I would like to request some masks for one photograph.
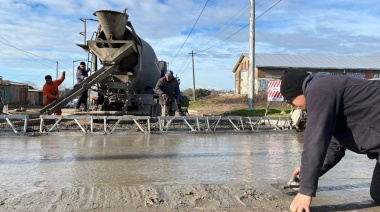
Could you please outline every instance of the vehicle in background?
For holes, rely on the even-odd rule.
[[[73,100],[67,103],[63,108],[75,108],[77,104],[78,100],[79,99],[73,99]]]
[[[90,90],[98,94],[95,102],[88,105],[92,115],[102,115],[106,114],[119,115],[149,116],[154,117],[161,116],[161,106],[158,101],[159,97],[154,91],[157,82],[165,73],[167,69],[167,62],[163,61],[159,61],[154,50],[151,45],[141,38],[136,32],[131,22],[125,8],[122,12],[103,10],[96,11],[94,14],[98,19],[99,23],[95,36],[82,44],[76,44],[89,54],[87,58],[93,58],[87,64],[93,64],[89,77],[74,85],[73,89],[67,92],[53,103],[46,106],[40,110],[40,114],[51,114],[65,105],[71,100],[76,98],[84,92]],[[99,61],[102,66],[99,70],[97,67]],[[88,113],[84,111],[83,115]]]
[[[84,44],[77,44],[86,52],[90,52],[89,58],[97,59],[103,67],[95,72],[78,87],[91,86],[92,92],[96,93],[96,97],[90,99],[89,109],[92,110],[92,114],[120,114],[157,117],[161,115],[161,107],[158,101],[158,96],[154,91],[157,82],[165,73],[167,69],[167,62],[163,61],[159,61],[152,46],[137,34],[131,22],[127,13],[127,7],[122,12],[103,10],[96,11],[94,14],[99,20],[99,25],[97,29],[96,36],[89,40]],[[113,66],[115,70],[108,72]]]

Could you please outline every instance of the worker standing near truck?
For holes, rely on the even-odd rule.
[[[178,92],[179,84],[176,78],[174,78],[172,70],[168,70],[165,74],[165,76],[159,79],[155,87],[155,91],[159,96],[159,102],[161,106],[162,112],[162,116],[167,116],[165,115],[173,116],[176,114],[175,113],[178,109],[177,102],[179,101]]]
[[[82,61],[78,67],[76,72],[77,84],[79,84],[85,80],[88,76],[88,71],[86,68],[86,63]],[[87,112],[88,110],[88,102],[87,104],[88,98],[88,90],[85,90],[81,95],[78,100],[76,107],[76,112],[80,112],[81,111],[80,107],[82,103],[84,106],[84,107],[83,111]]]
[[[316,194],[319,177],[335,166],[344,156],[346,148],[358,154],[367,154],[369,159],[375,159],[374,164],[374,169],[370,189],[370,194],[373,200],[380,205],[380,98],[380,81],[374,81],[363,79],[352,78],[347,76],[335,76],[324,73],[319,73],[315,75],[308,74],[306,71],[290,70],[286,70],[283,75],[280,90],[285,100],[294,106],[303,110],[307,110],[307,118],[305,135],[301,163],[301,167],[296,169],[293,173],[293,177],[299,175],[299,191],[290,206],[291,211],[310,211],[310,206],[312,199]]]
[[[59,90],[58,88],[61,83],[65,80],[65,71],[63,71],[61,77],[58,79],[53,81],[51,75],[46,75],[45,78],[46,83],[44,84],[43,88],[44,100],[44,104],[45,106],[51,103],[57,99],[59,98]],[[61,109],[58,110],[54,112],[54,115],[61,115],[62,113]]]

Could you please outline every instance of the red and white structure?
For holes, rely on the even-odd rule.
[[[272,81],[269,81],[268,84],[268,92],[267,101],[270,102],[282,102],[284,101],[283,97],[280,92],[280,90],[281,80],[276,80]]]

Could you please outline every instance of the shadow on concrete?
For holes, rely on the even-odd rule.
[[[368,211],[373,211],[369,208],[376,207],[380,206],[370,200],[366,201],[358,202],[347,203],[338,205],[333,205],[315,206],[310,208],[312,212],[313,211],[324,212],[345,211],[351,211],[355,210],[368,209]],[[377,208],[375,209],[372,210],[375,211],[379,209]]]
[[[247,157],[251,157],[252,155],[245,153],[223,152],[218,153],[184,153],[162,154],[139,154],[121,155],[93,156],[86,156],[88,157],[78,156],[59,157],[47,155],[47,156],[42,155],[41,157],[12,159],[0,159],[1,164],[19,164],[42,163],[57,163],[62,162],[83,161],[87,161],[110,160],[122,160],[145,159],[161,159],[174,158],[172,159],[181,158],[209,158],[232,157],[239,157],[243,156]]]
[[[370,187],[370,183],[360,183],[356,184],[342,185],[338,186],[320,187],[317,189],[317,192],[324,192],[333,191],[344,190],[353,189],[364,188],[368,188]],[[283,189],[282,187],[288,182],[285,182],[281,183],[271,184],[273,187],[279,190],[284,194],[288,195],[289,196],[293,196],[297,195],[298,191],[299,190],[294,190],[293,188],[289,188]]]
[[[317,192],[326,191],[331,191],[342,190],[351,189],[364,188],[368,188],[370,187],[370,183],[360,183],[358,184],[354,184],[344,185],[336,186],[320,187],[317,189]]]

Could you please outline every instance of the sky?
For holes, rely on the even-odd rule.
[[[111,0],[66,0],[62,1],[42,0],[0,0],[0,75],[5,80],[16,82],[31,82],[40,90],[45,82],[44,76],[49,74],[56,78],[58,63],[58,76],[66,70],[66,79],[61,87],[73,88],[73,63],[76,69],[80,61],[87,58],[87,53],[75,44],[84,44],[84,36],[80,34],[84,29],[84,22],[79,19],[98,19],[92,14],[99,10],[112,10],[121,12],[128,6],[127,14],[138,35],[153,47],[158,59],[169,62],[169,67],[181,80],[181,90],[193,87],[192,61],[190,52],[194,51],[195,87],[200,88],[230,91],[234,89],[234,75],[232,71],[242,53],[249,53],[250,9],[250,0],[233,1],[229,0]],[[318,1],[302,0],[255,0],[255,52],[262,54],[286,54],[380,56],[380,5],[377,0],[350,1],[346,0],[322,0]],[[90,40],[92,33],[97,30],[98,21],[86,20],[86,40]]]

